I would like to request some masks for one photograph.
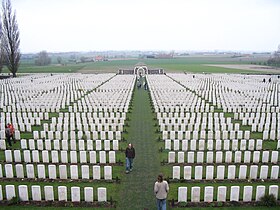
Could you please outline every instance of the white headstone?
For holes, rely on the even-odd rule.
[[[58,186],[58,200],[61,201],[67,201],[67,187],[65,186]]]
[[[179,187],[178,190],[178,202],[187,202],[187,187]]]
[[[59,175],[60,179],[67,179],[68,178],[67,173],[67,169],[66,165],[59,165]]]
[[[240,165],[239,172],[239,177],[237,178],[242,179],[246,179],[247,171],[247,165]]]
[[[239,201],[239,195],[240,187],[238,186],[231,186],[230,195],[230,201]]]
[[[76,165],[71,165],[70,168],[70,175],[71,179],[78,179],[79,178],[78,175],[78,166]]]
[[[97,191],[98,197],[97,195],[98,198],[98,202],[106,202],[107,200],[107,189],[102,187],[101,187],[97,188],[98,193]]]
[[[191,202],[200,202],[200,187],[192,187],[191,192]]]
[[[93,168],[93,179],[100,180],[100,176],[101,178],[100,173],[100,166],[96,165],[94,165]]]
[[[80,187],[71,187],[71,201],[74,202],[80,202]]]
[[[244,186],[243,197],[243,202],[251,202],[252,200],[252,195],[253,187],[251,186]]]
[[[85,187],[84,190],[84,194],[85,202],[93,202],[93,188],[91,187]]]
[[[40,201],[42,200],[41,195],[41,187],[36,185],[32,185],[31,188],[32,196],[32,200],[35,201]]]
[[[269,196],[271,194],[275,196],[275,197],[277,201],[278,196],[278,192],[279,186],[277,185],[270,185],[269,188]]]
[[[45,198],[46,201],[54,201],[54,195],[53,186],[44,186],[44,190]]]
[[[217,201],[220,202],[225,202],[226,200],[227,187],[225,186],[218,186]]]
[[[258,187],[257,185],[256,192],[256,201],[260,201],[261,197],[263,197],[265,194],[265,186],[259,185]]]
[[[213,196],[214,191],[214,187],[210,186],[208,186],[204,188],[204,202],[213,202],[213,198],[214,194]]]
[[[5,187],[6,195],[6,199],[9,200],[14,199],[12,198],[16,197],[15,190],[15,186],[13,185],[6,185]]]
[[[18,188],[19,199],[22,201],[27,201],[29,200],[28,191],[27,185],[19,185]]]

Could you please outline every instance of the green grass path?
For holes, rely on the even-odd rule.
[[[154,126],[155,121],[153,120],[154,116],[150,104],[148,92],[142,88],[138,90],[136,87],[133,99],[132,110],[129,125],[127,128],[128,134],[128,143],[130,142],[134,145],[136,152],[136,156],[134,162],[134,171],[124,176],[121,183],[120,200],[117,206],[117,209],[122,210],[142,210],[146,208],[149,209],[155,209],[155,198],[153,192],[153,186],[160,169],[160,161],[155,130],[157,129]],[[125,174],[125,167],[124,172]]]

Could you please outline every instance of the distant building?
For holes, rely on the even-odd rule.
[[[97,61],[108,61],[108,59],[103,56],[97,55],[99,56],[96,56],[94,60]]]

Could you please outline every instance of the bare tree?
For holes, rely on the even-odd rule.
[[[19,48],[20,42],[18,24],[17,25],[16,14],[12,10],[11,0],[3,0],[2,5],[2,24],[3,48],[5,61],[7,66],[9,70],[13,75],[13,77],[16,77],[16,73],[18,70],[20,58],[21,56]]]
[[[38,56],[36,60],[35,59],[35,64],[41,66],[49,65],[51,63],[51,59],[48,55],[47,51],[42,51],[38,53]]]

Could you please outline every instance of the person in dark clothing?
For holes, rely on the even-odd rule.
[[[133,161],[135,157],[135,150],[132,144],[130,143],[129,142],[128,146],[125,151],[126,159],[126,173],[128,173],[132,171],[133,165]]]
[[[11,130],[8,124],[5,129],[5,134],[7,142],[11,148],[12,145],[11,142]]]

